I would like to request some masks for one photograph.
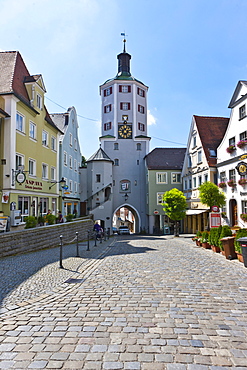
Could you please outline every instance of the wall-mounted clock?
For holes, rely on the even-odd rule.
[[[119,125],[118,132],[118,138],[123,139],[128,139],[132,138],[132,126],[127,124],[122,124],[124,125]]]

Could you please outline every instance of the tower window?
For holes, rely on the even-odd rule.
[[[144,124],[139,122],[138,125],[138,129],[141,131],[145,131],[145,125]]]
[[[104,90],[104,96],[108,96],[112,94],[112,86]]]
[[[118,150],[119,148],[119,144],[118,143],[114,143],[114,150]]]
[[[96,174],[96,181],[97,183],[101,182],[101,175],[100,174]]]
[[[114,165],[117,166],[119,166],[119,159],[115,159],[114,161]]]
[[[144,106],[140,105],[138,105],[138,112],[142,113],[143,115],[145,111],[145,110]]]
[[[129,85],[119,85],[119,92],[126,93],[130,93],[131,91],[131,86]]]
[[[141,143],[137,143],[137,150],[139,150],[140,152],[141,148]]]
[[[120,102],[120,110],[130,110],[130,103],[128,102]]]
[[[104,106],[104,113],[108,113],[111,112],[111,104]]]
[[[104,124],[104,131],[110,130],[112,127],[112,126],[111,122],[108,122]]]
[[[143,89],[137,88],[137,94],[142,97],[145,97],[145,91]]]

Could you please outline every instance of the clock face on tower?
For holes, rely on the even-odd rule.
[[[119,125],[118,132],[118,138],[123,139],[128,139],[132,138],[132,125],[126,124],[121,124],[123,125]]]

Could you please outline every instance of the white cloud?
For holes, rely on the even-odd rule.
[[[155,115],[152,115],[150,110],[147,110],[147,124],[148,126],[155,125],[156,125],[157,119],[153,116]]]

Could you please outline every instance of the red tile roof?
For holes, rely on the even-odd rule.
[[[194,114],[193,118],[194,117],[202,144],[209,166],[214,166],[217,160],[216,157],[211,157],[209,151],[212,150],[216,151],[224,136],[229,122],[229,118],[221,117],[215,117],[195,116]]]

